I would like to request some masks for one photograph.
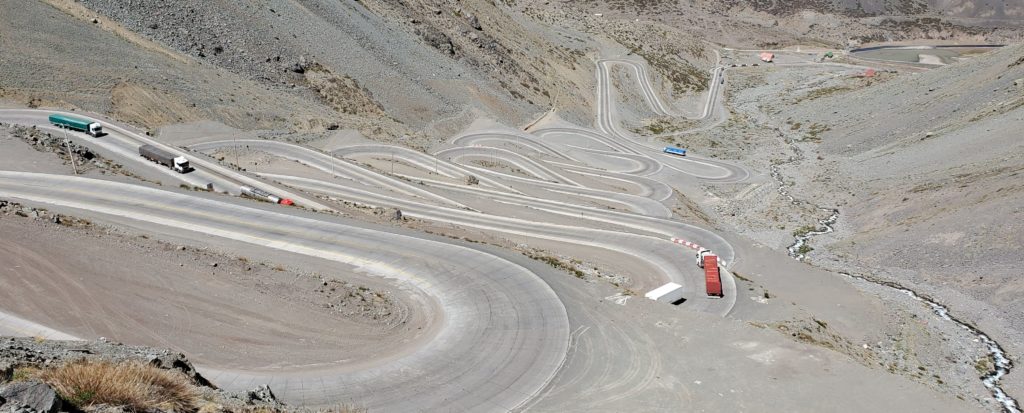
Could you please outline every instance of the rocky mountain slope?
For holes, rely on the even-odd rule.
[[[606,1],[560,2],[558,7],[568,7],[601,14],[608,18],[648,20],[679,28],[724,45],[755,48],[770,48],[790,44],[816,44],[838,47],[869,42],[929,39],[975,42],[986,41],[1012,42],[1021,40],[1019,33],[1023,23],[1019,16],[1024,12],[1024,4],[989,1],[834,0],[785,1],[741,0],[717,1],[610,0]]]
[[[234,0],[184,1],[41,0],[25,2],[5,1],[0,41],[9,52],[0,57],[4,74],[0,96],[14,103],[82,108],[148,127],[204,119],[217,120],[239,128],[315,132],[337,127],[355,129],[377,140],[395,140],[397,136],[421,132],[439,139],[482,116],[513,125],[524,125],[552,107],[565,119],[586,125],[593,117],[594,61],[599,57],[637,55],[653,66],[661,93],[673,99],[692,97],[707,89],[707,71],[715,62],[712,46],[772,47],[799,42],[844,45],[852,38],[862,41],[924,37],[980,41],[1011,39],[1020,7],[1009,5],[986,9],[976,2],[772,2],[750,1],[716,2],[618,1],[552,2],[544,0],[503,1],[397,0],[344,1],[298,0],[247,2]]]
[[[780,115],[794,123],[828,125],[800,146],[810,152],[805,161],[786,172],[799,177],[799,193],[818,199],[823,206],[839,208],[841,214],[836,236],[823,237],[820,242],[832,242],[816,259],[820,262],[835,260],[865,273],[880,275],[914,285],[952,305],[955,310],[968,314],[971,322],[987,327],[997,335],[1009,335],[1015,344],[1024,333],[1024,304],[1019,293],[1024,287],[1019,271],[1024,265],[1024,224],[1024,144],[1020,132],[1024,125],[1024,46],[1016,45],[930,72],[903,76],[780,108]],[[805,129],[790,136],[806,135]]]
[[[215,119],[231,124],[253,128],[293,127],[301,130],[325,124],[333,118],[344,118],[324,106],[291,92],[262,87],[249,79],[170,51],[101,17],[91,24],[93,13],[70,2],[59,8],[40,2],[7,1],[2,4],[4,13],[0,14],[0,44],[5,52],[0,55],[0,95],[15,104],[72,108],[107,114],[141,126],[152,126],[203,119]]]
[[[539,34],[552,30],[540,27],[495,3],[479,1],[452,2],[448,1],[409,2],[399,1],[281,1],[258,3],[225,0],[194,2],[141,1],[128,4],[120,1],[88,0],[82,4],[121,23],[128,29],[182,53],[270,86],[303,85],[305,67],[313,61],[324,71],[345,79],[353,88],[380,105],[389,115],[415,128],[458,115],[472,107],[510,123],[520,123],[552,104],[551,90],[575,90],[586,85],[589,66],[579,67],[583,53],[570,42],[553,42]]]

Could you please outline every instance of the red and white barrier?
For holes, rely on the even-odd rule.
[[[696,250],[701,248],[701,246],[695,243],[681,239],[673,237],[671,240],[672,242],[683,245],[685,246]]]
[[[674,243],[682,245],[691,248],[695,250],[700,250],[703,248],[698,244],[685,240],[673,237],[670,240]],[[719,259],[718,263],[723,266],[727,265],[725,261]],[[714,254],[709,250],[707,250],[709,254]]]

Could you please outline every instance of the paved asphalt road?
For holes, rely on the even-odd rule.
[[[569,328],[564,306],[548,285],[531,272],[508,261],[464,247],[278,213],[138,186],[84,178],[16,172],[0,172],[0,197],[90,211],[151,223],[333,260],[370,274],[393,279],[437,299],[444,312],[444,327],[433,340],[410,355],[357,371],[345,372],[320,371],[287,373],[240,372],[206,368],[209,378],[230,390],[246,390],[258,383],[268,383],[282,398],[303,404],[326,405],[342,400],[358,400],[372,411],[507,411],[525,402],[544,387],[558,369],[567,351]]]

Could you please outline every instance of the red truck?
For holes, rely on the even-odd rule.
[[[723,296],[721,281],[717,259],[718,257],[714,255],[705,255],[703,265],[705,271],[706,281],[706,292],[708,296],[719,297]]]

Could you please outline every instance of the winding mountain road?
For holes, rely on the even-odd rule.
[[[331,260],[369,274],[395,280],[398,284],[419,290],[436,299],[444,310],[444,325],[436,337],[410,355],[359,370],[332,372],[329,367],[319,371],[282,372],[234,371],[206,365],[203,369],[208,378],[228,389],[243,390],[267,382],[285,400],[300,400],[303,405],[328,405],[341,400],[357,399],[369,409],[393,411],[485,410],[502,411],[512,410],[539,392],[558,369],[567,351],[569,328],[564,306],[550,287],[531,272],[503,259],[460,246],[235,205],[161,190],[94,179],[18,172],[0,172],[0,192],[5,198],[80,210],[134,220],[150,225],[167,226]]]
[[[240,185],[258,186],[314,209],[332,211],[332,199],[399,208],[408,216],[496,233],[596,249],[611,257],[626,257],[644,263],[642,285],[657,285],[670,281],[683,284],[688,301],[681,307],[725,316],[736,303],[736,285],[726,267],[737,259],[730,243],[713,232],[672,219],[676,181],[740,182],[750,177],[746,169],[730,163],[693,156],[679,158],[666,155],[619,130],[607,72],[612,65],[627,65],[636,77],[645,100],[656,114],[684,117],[657,95],[645,66],[628,60],[602,60],[597,63],[598,89],[597,130],[566,127],[539,129],[530,134],[497,130],[476,131],[453,138],[448,145],[430,154],[379,144],[350,145],[329,153],[296,144],[255,139],[202,142],[183,151],[108,121],[100,120],[111,134],[97,139],[71,132],[72,139],[130,167],[167,180],[200,187],[212,183],[216,191],[237,194]],[[511,411],[528,404],[545,389],[564,363],[570,347],[570,325],[565,302],[535,273],[508,260],[470,248],[391,232],[348,225],[329,216],[310,218],[194,195],[96,179],[0,170],[0,197],[102,216],[116,222],[159,233],[167,228],[329,260],[349,270],[388,279],[402,288],[414,289],[436,301],[442,310],[443,324],[435,335],[408,354],[362,362],[357,368],[341,363],[328,363],[314,370],[245,370],[218,365],[201,366],[207,377],[228,390],[245,390],[267,382],[284,401],[316,407],[354,399],[372,411]],[[249,174],[224,166],[203,154],[245,146],[331,175],[331,180],[275,173]],[[669,241],[674,237],[689,238],[713,249],[723,258],[724,299],[708,299],[703,292],[703,274],[692,262],[692,254]],[[182,176],[136,156],[140,144],[152,144],[189,157],[197,171]],[[0,120],[54,130],[45,118],[52,110],[0,110]],[[418,175],[389,174],[358,164],[357,159],[394,157],[409,165]],[[26,331],[29,327],[60,337],[73,337],[12,316],[0,320],[0,331]],[[481,196],[490,202],[531,212],[529,218],[517,218],[469,206]],[[715,111],[722,67],[715,67],[700,120],[709,120]],[[520,169],[523,176],[491,170],[471,163],[489,159]],[[626,376],[638,392],[652,379],[637,371]],[[465,180],[472,175],[480,186],[458,185],[446,180]],[[621,205],[619,210],[595,205]]]

